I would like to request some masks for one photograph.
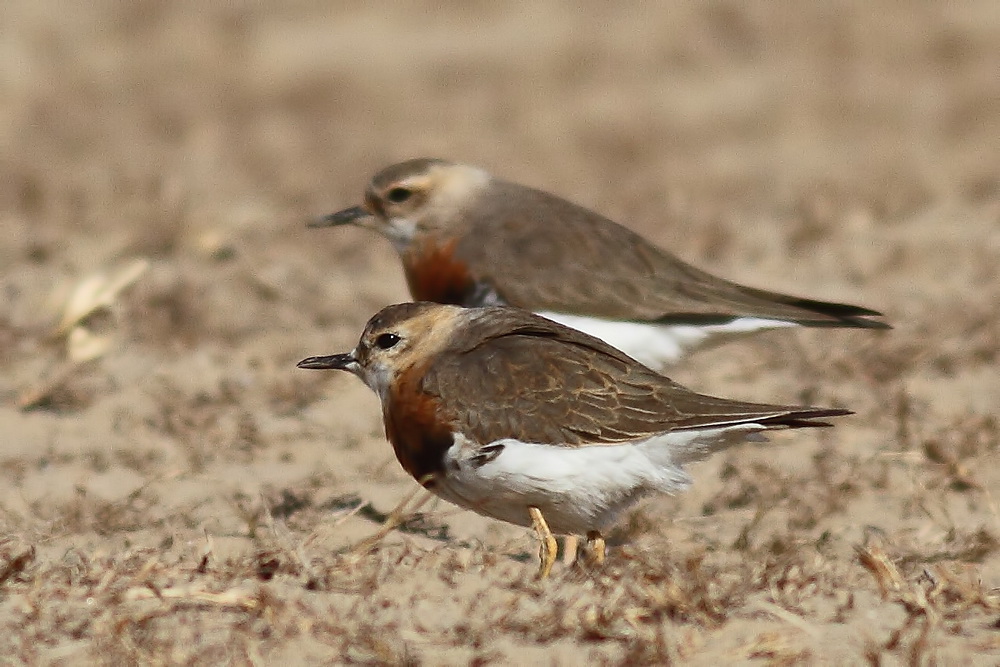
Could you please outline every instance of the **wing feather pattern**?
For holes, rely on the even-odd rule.
[[[508,438],[529,442],[576,446],[634,441],[673,430],[707,428],[748,423],[779,427],[826,426],[816,418],[849,414],[848,410],[746,403],[691,392],[597,339],[518,309],[492,308],[472,320],[465,331],[427,368],[421,389],[452,408],[456,427],[477,442],[487,443]]]
[[[630,230],[598,214],[548,193],[503,181],[494,181],[494,185],[475,206],[486,213],[466,232],[456,249],[457,256],[467,265],[476,280],[491,287],[504,302],[534,311],[544,310],[576,315],[668,324],[722,324],[742,316],[789,321],[808,326],[829,327],[889,328],[885,323],[869,318],[882,316],[877,311],[846,304],[812,300],[746,287],[708,274],[663,251]],[[553,261],[558,257],[569,257],[573,261]]]

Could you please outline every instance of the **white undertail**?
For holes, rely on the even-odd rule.
[[[690,325],[673,325],[618,321],[539,310],[538,315],[599,338],[649,367],[656,369],[673,364],[697,348],[722,342],[729,338],[769,329],[800,326],[793,322],[749,317],[738,318],[728,323],[702,326]]]
[[[529,506],[540,508],[553,533],[583,535],[592,530],[604,531],[616,522],[621,513],[646,496],[656,493],[672,494],[690,487],[691,479],[683,468],[685,464],[705,458],[714,452],[748,439],[761,439],[760,433],[766,426],[751,423],[719,428],[682,430],[674,431],[643,440],[612,445],[564,446],[528,443],[506,438],[485,447],[502,446],[498,454],[485,464],[475,457],[484,450],[458,433],[445,458],[445,470],[434,490],[446,500],[490,517],[518,525],[530,526]]]

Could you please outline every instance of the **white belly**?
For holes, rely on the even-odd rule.
[[[723,342],[726,338],[768,329],[799,326],[792,322],[748,317],[736,319],[730,323],[704,326],[649,324],[611,320],[543,311],[538,311],[538,315],[599,338],[644,364],[655,369],[673,364],[698,347]]]
[[[531,526],[528,507],[539,507],[553,533],[583,535],[592,530],[604,531],[616,522],[621,513],[649,494],[679,492],[692,483],[682,466],[688,462],[701,459],[717,450],[752,437],[765,427],[755,424],[742,425],[701,430],[676,431],[642,441],[611,445],[568,447],[527,443],[509,439],[490,444],[503,444],[502,452],[487,463],[479,465],[472,460],[479,448],[459,434],[445,456],[445,472],[439,476],[434,492],[453,503],[489,517],[517,525]]]

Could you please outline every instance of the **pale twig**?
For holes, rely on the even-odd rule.
[[[757,600],[751,605],[760,611],[770,614],[801,630],[814,639],[819,639],[822,635],[819,629],[802,617],[774,603],[764,600]]]
[[[427,503],[434,496],[421,485],[408,494],[387,516],[378,530],[370,536],[361,540],[348,548],[348,551],[355,553],[367,551],[374,547],[391,532],[401,525],[414,513]],[[413,498],[423,490],[424,494],[411,508],[407,508]]]
[[[232,589],[218,593],[214,593],[193,587],[156,588],[151,586],[143,586],[129,589],[125,594],[125,600],[138,600],[156,598],[167,600],[174,600],[206,603],[224,606],[231,606],[251,610],[260,606],[260,601],[254,592],[243,589]]]

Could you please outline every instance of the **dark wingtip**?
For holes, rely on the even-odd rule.
[[[848,327],[885,330],[893,327],[884,322],[867,318],[877,318],[884,317],[884,314],[876,310],[848,304],[820,301],[808,299],[795,299],[786,301],[790,305],[817,313],[835,319],[827,320],[806,320],[802,322],[805,326],[818,327]]]
[[[821,418],[845,416],[855,414],[852,410],[834,408],[804,408],[782,416],[777,416],[763,421],[762,423],[784,426],[790,428],[800,428],[833,427],[832,423],[824,421],[814,421]]]
[[[850,325],[856,328],[861,328],[877,330],[889,330],[893,329],[892,325],[885,322],[860,318],[850,319]]]
[[[801,313],[796,316],[756,314],[752,316],[766,319],[791,322],[801,326],[813,328],[859,328],[877,330],[886,330],[894,328],[885,322],[867,318],[872,317],[883,317],[882,313],[868,309],[840,304],[803,300],[785,302],[802,310],[810,311],[814,314],[812,318],[808,313]],[[730,313],[718,314],[692,313],[672,313],[650,321],[661,324],[702,326],[726,324],[743,317],[749,317],[749,314],[735,315]],[[814,319],[815,316],[823,316],[825,319]]]
[[[874,330],[890,330],[894,328],[891,325],[882,321],[870,319],[866,317],[838,317],[837,319],[831,320],[802,320],[797,322],[804,326],[814,328],[854,328]]]

